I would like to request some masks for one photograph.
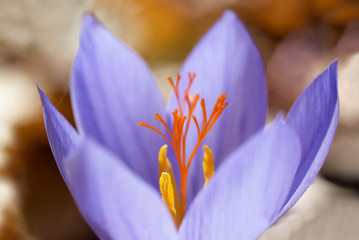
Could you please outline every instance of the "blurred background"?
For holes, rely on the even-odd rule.
[[[339,59],[339,89],[341,114],[337,133],[331,150],[317,182],[291,211],[263,235],[261,239],[358,239],[359,233],[359,25],[359,0],[138,0],[0,0],[0,240],[42,239],[47,240],[97,239],[81,217],[58,171],[48,144],[43,121],[41,105],[35,83],[40,85],[57,108],[73,123],[73,119],[69,95],[69,74],[78,43],[81,18],[85,12],[91,11],[116,35],[142,55],[152,68],[159,84],[164,98],[168,98],[170,86],[166,84],[166,78],[177,73],[184,59],[196,42],[227,8],[234,10],[247,26],[259,48],[266,62],[270,112],[274,113],[280,109],[287,111],[304,88],[335,59]]]

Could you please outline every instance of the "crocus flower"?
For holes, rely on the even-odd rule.
[[[46,128],[50,144],[58,167],[84,218],[100,239],[178,239],[182,240],[241,239],[256,239],[280,217],[290,209],[314,180],[325,159],[334,136],[338,120],[337,65],[336,60],[301,94],[286,117],[279,117],[267,129],[263,130],[266,118],[267,94],[264,65],[257,49],[246,29],[233,12],[227,11],[199,42],[186,60],[180,72],[181,80],[172,82],[174,93],[166,109],[149,69],[138,55],[117,39],[90,14],[84,16],[80,45],[74,63],[71,78],[71,96],[78,133],[54,107],[40,89]],[[211,106],[217,122],[209,128]],[[188,104],[189,108],[181,108],[181,98]],[[206,137],[202,140],[203,129],[210,129]],[[191,124],[186,135],[183,130],[190,120]],[[192,157],[190,168],[184,173],[184,168]],[[173,146],[166,155],[165,143]],[[137,124],[151,128],[161,134],[155,133]],[[204,143],[205,153],[204,162],[201,147]],[[201,107],[194,108],[198,100]],[[187,183],[182,192],[183,181]],[[179,207],[175,200],[182,202]]]

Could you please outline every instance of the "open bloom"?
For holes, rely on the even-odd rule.
[[[279,117],[267,130],[263,130],[266,118],[267,98],[264,66],[260,55],[250,36],[243,25],[232,12],[227,11],[200,41],[186,60],[180,72],[182,79],[174,85],[175,93],[166,109],[149,69],[141,58],[112,35],[91,14],[84,17],[79,50],[75,59],[71,79],[71,95],[78,133],[53,106],[43,92],[39,90],[43,106],[45,123],[50,144],[59,169],[84,218],[101,239],[179,239],[183,240],[256,239],[295,203],[314,180],[325,159],[334,136],[338,120],[337,61],[333,62],[301,95],[285,118]],[[197,144],[203,130],[193,122],[188,129],[186,141],[181,140],[181,153],[174,143],[185,133],[177,131],[184,116],[196,116],[197,123],[208,123],[205,112],[211,113],[211,108],[218,111],[218,97],[226,92],[229,105],[224,107],[224,98],[219,98],[223,108],[210,131],[200,144],[206,144],[204,162],[202,148],[194,152],[186,177],[185,197],[181,190],[174,197],[175,183],[183,185],[183,168]],[[165,136],[174,146],[174,151],[169,148],[168,155],[171,171],[163,170],[164,175],[159,178],[159,169],[158,152],[166,142]],[[188,94],[187,87],[192,80],[191,92],[205,99],[205,107],[190,109],[200,97]],[[172,112],[182,106],[178,100],[187,98],[188,108],[186,113]],[[164,135],[157,134],[137,125],[148,124]],[[185,204],[181,208],[174,204],[175,198]],[[195,79],[187,78],[187,73],[196,72]],[[180,211],[183,216],[178,217],[175,210]]]

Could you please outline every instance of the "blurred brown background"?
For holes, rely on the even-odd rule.
[[[96,239],[79,214],[57,169],[48,144],[42,117],[42,110],[35,83],[41,86],[57,108],[73,123],[69,93],[69,75],[73,58],[76,51],[82,15],[90,10],[116,35],[139,52],[147,61],[152,68],[165,98],[169,92],[165,79],[176,74],[182,62],[196,42],[220,16],[225,9],[235,10],[249,29],[265,60],[267,71],[270,113],[274,113],[280,109],[287,111],[295,99],[307,85],[335,59],[339,58],[339,85],[341,113],[337,135],[322,174],[336,184],[340,183],[340,187],[322,179],[304,200],[295,209],[293,214],[282,220],[262,239],[340,239],[330,232],[334,226],[344,226],[335,232],[343,239],[355,239],[359,232],[356,228],[359,220],[352,217],[359,212],[359,198],[353,189],[359,189],[359,78],[359,1],[347,0],[123,0],[0,0],[0,236],[0,240],[31,239],[59,240],[64,239]],[[310,211],[314,217],[308,218],[306,211]],[[284,224],[287,233],[279,226]]]

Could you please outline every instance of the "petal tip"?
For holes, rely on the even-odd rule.
[[[334,67],[337,68],[338,63],[338,59],[337,58],[329,65]]]
[[[220,22],[228,25],[233,24],[241,24],[241,22],[238,17],[236,13],[234,11],[230,10],[226,10],[222,15],[222,16],[218,22]]]
[[[338,60],[336,59],[328,66],[329,67],[325,70],[329,72],[328,73],[327,75],[329,79],[327,80],[329,81],[332,88],[332,90],[334,93],[333,95],[335,96],[337,103],[338,101]]]
[[[48,97],[46,95],[42,90],[38,84],[39,83],[36,83],[37,89],[39,93],[41,101],[43,106],[48,105],[49,101]]]
[[[281,110],[276,114],[275,120],[273,121],[277,122],[280,122],[285,123],[285,112]]]
[[[91,26],[98,25],[100,24],[98,20],[94,15],[93,13],[85,13],[83,17],[82,23],[84,28],[85,26],[86,28]]]
[[[330,68],[330,71],[335,71],[336,73],[338,66],[338,59],[336,59],[330,63],[328,67],[329,70]]]
[[[93,13],[89,12],[90,13],[85,13],[82,20],[81,35],[81,40],[86,39],[84,40],[88,41],[88,37],[94,34],[104,34],[102,33],[103,29],[107,31],[107,30],[104,26],[97,18]]]
[[[225,10],[222,16],[222,19],[226,19],[231,20],[237,19],[237,17],[236,13],[232,10],[228,9],[229,10]]]
[[[328,66],[330,73],[331,71],[331,79],[334,80],[336,81],[334,82],[337,82],[337,78],[338,64],[338,59],[335,59],[329,66],[329,68]]]

